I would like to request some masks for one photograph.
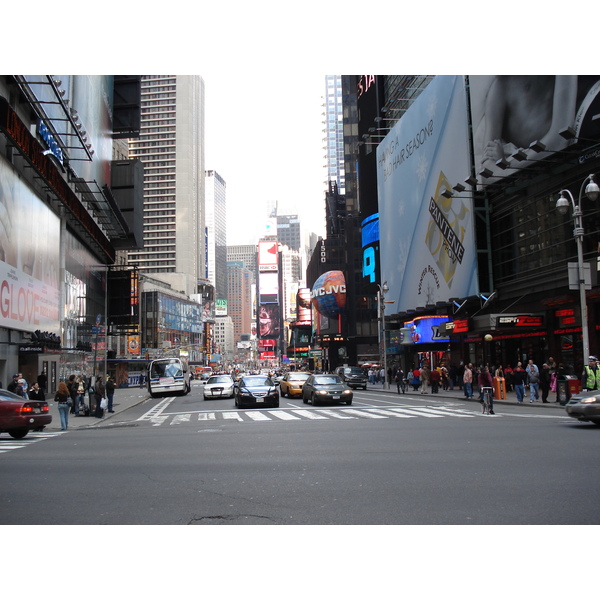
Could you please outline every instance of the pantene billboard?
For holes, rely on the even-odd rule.
[[[0,157],[0,326],[27,331],[41,330],[59,334],[59,249],[60,227],[59,218],[51,212],[26,184],[15,177],[12,168]]]
[[[478,293],[474,234],[474,218],[471,198],[466,195],[449,199],[442,194],[458,182],[462,182],[469,173],[469,151],[465,84],[463,76],[436,76],[377,148],[377,171],[381,257],[381,281],[387,281],[389,289],[385,300],[394,301],[393,313]]]

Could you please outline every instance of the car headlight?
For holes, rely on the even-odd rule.
[[[582,399],[578,402],[583,403],[595,403],[599,400],[598,399],[597,397],[592,397],[588,398]]]
[[[348,389],[349,390],[344,390],[343,393],[346,394],[352,394],[352,391]]]
[[[325,390],[319,390],[318,393],[322,395],[326,395],[329,393]]]

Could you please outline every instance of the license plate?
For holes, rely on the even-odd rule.
[[[32,411],[36,414],[38,414],[42,411],[41,410],[40,408],[34,408],[34,411]]]
[[[332,396],[333,399],[335,400],[340,399],[340,395],[336,395]]]
[[[256,402],[258,403],[262,403],[264,402],[264,398],[256,398]]]

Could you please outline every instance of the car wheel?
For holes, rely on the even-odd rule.
[[[313,392],[312,399],[312,405],[315,406],[317,405],[316,396]]]
[[[347,405],[351,405],[352,403],[352,399],[348,400],[346,403]]]
[[[304,404],[307,404],[308,402],[307,398],[303,395],[305,394],[302,395],[302,400]]]
[[[15,439],[20,439],[24,438],[27,434],[28,433],[28,429],[16,429],[12,430],[7,431],[11,437]]]

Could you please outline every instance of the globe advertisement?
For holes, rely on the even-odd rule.
[[[346,286],[345,277],[342,271],[328,271],[319,277],[315,282],[312,288],[311,295],[311,300],[315,309],[322,315],[327,317],[334,318],[343,313],[346,305]]]
[[[381,281],[387,281],[389,289],[385,299],[394,302],[394,312],[401,312],[478,293],[473,204],[470,193],[454,194],[452,187],[470,174],[466,91],[463,76],[436,76],[377,148],[377,179],[378,183]]]

